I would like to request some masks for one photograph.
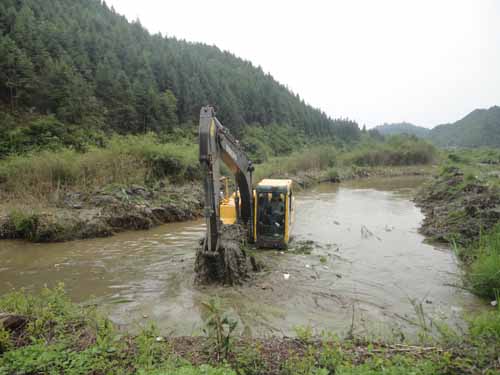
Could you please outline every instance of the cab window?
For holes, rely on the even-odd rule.
[[[283,237],[285,225],[285,196],[283,193],[275,192],[270,193],[264,192],[260,192],[258,195],[258,215],[257,219],[258,223],[258,231],[261,236],[274,238]]]

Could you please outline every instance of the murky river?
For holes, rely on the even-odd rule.
[[[414,332],[416,315],[412,302],[422,305],[428,317],[459,325],[463,313],[481,307],[481,302],[462,289],[455,286],[460,284],[460,271],[451,250],[427,244],[417,231],[423,215],[410,199],[411,193],[423,180],[417,178],[369,179],[340,184],[324,184],[296,195],[296,221],[293,229],[294,241],[315,241],[311,254],[294,254],[276,251],[263,251],[262,256],[269,265],[268,269],[244,287],[195,287],[193,269],[196,243],[205,234],[203,221],[169,224],[147,231],[123,233],[110,238],[51,244],[32,244],[19,241],[0,241],[0,294],[21,286],[31,290],[62,281],[74,301],[96,303],[108,312],[113,320],[132,331],[153,319],[164,334],[200,334],[202,324],[202,301],[217,295],[247,333],[260,335],[273,334],[293,335],[294,327],[308,325],[319,331],[325,329],[344,334],[353,326],[356,333],[380,335]]]

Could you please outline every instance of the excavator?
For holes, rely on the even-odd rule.
[[[220,122],[216,117],[214,107],[206,106],[200,110],[199,137],[199,158],[202,174],[205,197],[204,202],[204,215],[206,219],[206,234],[203,244],[203,250],[208,253],[218,251],[222,225],[240,224],[245,228],[248,243],[255,243],[258,248],[286,248],[290,239],[290,232],[294,217],[294,198],[292,190],[292,179],[264,179],[259,182],[254,189],[252,183],[252,175],[254,167],[240,144]],[[220,161],[225,164],[234,177],[235,192],[229,193],[229,181],[227,177],[221,176]]]

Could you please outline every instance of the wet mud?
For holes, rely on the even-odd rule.
[[[195,283],[201,285],[212,284],[216,283],[226,285],[240,285],[249,280],[252,271],[257,271],[259,268],[254,257],[248,254],[246,239],[248,236],[247,231],[243,226],[235,224],[236,225],[222,225],[219,242],[219,248],[215,251],[205,251],[203,241],[200,241],[200,246],[196,249],[195,272]]]

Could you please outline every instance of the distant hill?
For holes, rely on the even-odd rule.
[[[478,147],[483,146],[496,147],[500,147],[500,106],[494,106],[488,109],[476,109],[462,119],[453,123],[440,125],[433,128],[430,134],[432,142],[439,146],[448,147]]]
[[[406,134],[414,135],[420,138],[426,138],[438,146],[445,147],[500,147],[500,106],[494,106],[488,109],[476,109],[460,120],[453,123],[439,125],[431,129],[429,129],[408,123],[383,124],[374,128],[381,134],[385,136],[389,135]]]
[[[403,134],[414,135],[421,138],[426,138],[430,131],[430,129],[418,126],[410,123],[403,122],[401,123],[396,123],[386,124],[380,125],[374,128],[381,134],[384,135],[392,135]]]

